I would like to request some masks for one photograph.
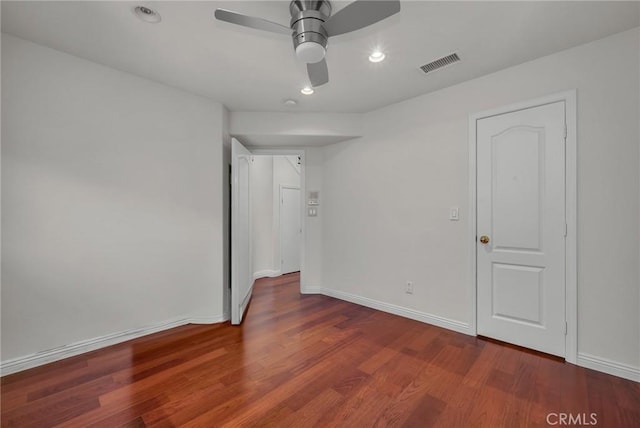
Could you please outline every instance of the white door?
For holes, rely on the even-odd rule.
[[[477,314],[478,334],[559,356],[565,356],[565,178],[565,103],[562,101],[481,119],[476,122],[477,142]]]
[[[296,187],[281,186],[280,191],[280,233],[281,255],[281,273],[283,274],[300,271],[301,223],[300,190]]]
[[[251,153],[240,143],[232,138],[232,230],[231,259],[232,263],[231,282],[231,324],[240,324],[251,297],[253,286],[252,253],[250,194]]]

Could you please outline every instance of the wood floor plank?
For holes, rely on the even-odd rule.
[[[1,421],[3,427],[221,427],[259,426],[268,427],[545,427],[549,413],[596,414],[599,427],[640,427],[640,384],[564,363],[558,359],[491,340],[468,336],[327,297],[299,294],[299,274],[258,280],[243,326],[226,324],[182,326],[1,378]]]

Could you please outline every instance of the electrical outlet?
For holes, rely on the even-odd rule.
[[[409,281],[407,281],[406,286],[405,292],[408,294],[413,294],[414,289],[413,282]]]

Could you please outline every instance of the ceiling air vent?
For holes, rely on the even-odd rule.
[[[450,65],[460,61],[460,59],[456,52],[454,53],[436,60],[429,63],[421,66],[420,69],[426,74]]]

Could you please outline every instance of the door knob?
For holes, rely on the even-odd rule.
[[[488,244],[490,240],[488,236],[484,235],[480,237],[480,242],[483,244]]]

